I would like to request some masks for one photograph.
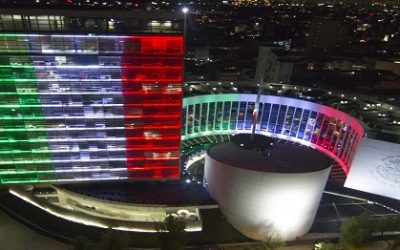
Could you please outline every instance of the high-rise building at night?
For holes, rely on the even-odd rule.
[[[114,12],[2,9],[0,17],[0,178],[2,184],[19,183],[62,182],[90,180],[129,179],[139,180],[152,179],[179,179],[179,159],[182,96],[183,40],[183,20],[179,13]]]
[[[328,53],[332,51],[338,44],[341,37],[340,36],[343,29],[340,25],[340,21],[335,19],[323,17],[316,17],[311,20],[311,23],[309,33],[307,40],[306,49],[309,54],[322,53]]]

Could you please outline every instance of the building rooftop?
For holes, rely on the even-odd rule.
[[[42,32],[46,33],[51,32],[67,34],[65,33],[112,34],[125,34],[154,33],[159,34],[164,33],[183,34],[183,12],[144,11],[110,10],[77,10],[55,9],[30,9],[2,8],[0,11],[0,30],[4,32],[16,33],[21,32]]]
[[[163,11],[159,11],[127,10],[96,10],[84,9],[80,10],[76,9],[49,9],[39,8],[35,9],[11,8],[2,8],[0,11],[1,14],[19,14],[29,16],[52,15],[56,15],[72,17],[99,18],[111,18],[134,19],[144,19],[165,20],[182,19],[185,17],[181,11],[171,12]]]
[[[106,200],[114,202],[155,205],[164,205],[166,204],[179,206],[196,205],[214,205],[215,203],[201,183],[200,184],[195,182],[187,183],[183,180],[179,181],[151,182],[121,182],[93,183],[71,184],[59,185],[59,187],[82,195],[97,199]]]
[[[331,162],[329,158],[323,154],[313,149],[290,142],[281,140],[269,149],[262,152],[255,149],[247,149],[231,142],[220,143],[210,148],[208,151],[209,156],[216,160],[235,167],[251,170],[273,173],[298,173],[318,171],[329,167]]]

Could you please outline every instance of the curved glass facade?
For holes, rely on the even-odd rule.
[[[325,153],[337,162],[347,174],[357,147],[364,133],[362,125],[354,118],[338,110],[325,106],[307,101],[284,97],[262,95],[260,101],[260,106],[256,124],[256,133],[264,134],[268,136],[288,140],[312,147]],[[228,135],[239,133],[251,133],[255,104],[257,96],[250,94],[219,94],[215,95],[206,95],[183,98],[183,118],[182,141],[192,139],[202,143],[201,137],[208,136]]]

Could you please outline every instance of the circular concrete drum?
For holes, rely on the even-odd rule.
[[[204,183],[211,195],[217,202],[230,223],[240,232],[251,239],[263,240],[270,236],[279,237],[284,240],[292,240],[303,235],[308,232],[314,220],[323,191],[330,172],[330,159],[323,154],[310,148],[284,141],[273,143],[270,138],[264,137],[272,147],[252,147],[242,143],[225,142],[215,145],[208,150],[205,161],[205,168]],[[258,142],[261,135],[257,135]]]

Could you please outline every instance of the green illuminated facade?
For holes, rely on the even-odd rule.
[[[37,182],[41,179],[50,180],[54,178],[47,139],[47,134],[45,128],[45,124],[34,67],[31,57],[26,55],[4,55],[17,52],[8,46],[1,46],[0,51],[0,94],[0,177],[1,183],[7,184],[14,183]],[[1,34],[0,39],[0,45],[18,43],[19,48],[18,53],[28,51],[27,45],[24,41],[28,39],[20,36],[17,40],[12,34]]]

